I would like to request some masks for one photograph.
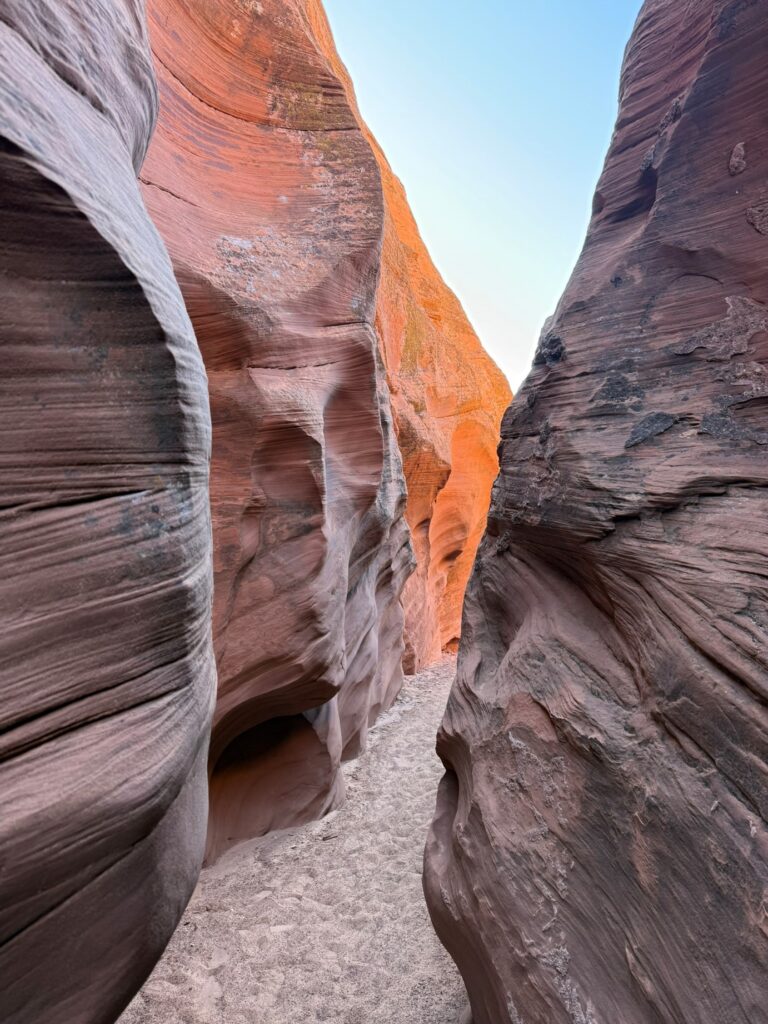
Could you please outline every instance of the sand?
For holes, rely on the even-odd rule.
[[[421,889],[422,851],[442,768],[434,752],[434,739],[456,665],[450,658],[408,680],[398,702],[373,728],[367,752],[345,767],[348,800],[341,809],[321,821],[252,841],[231,851],[214,867],[204,871],[186,914],[161,962],[118,1024],[461,1024],[467,1003],[459,975],[431,928]]]

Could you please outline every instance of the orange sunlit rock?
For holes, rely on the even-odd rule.
[[[485,526],[492,484],[498,470],[497,447],[501,418],[512,397],[507,381],[484,350],[458,299],[441,278],[422,240],[403,187],[357,110],[351,80],[336,52],[326,17],[319,0],[306,0],[313,34],[346,92],[353,112],[372,148],[381,172],[384,198],[384,242],[376,318],[408,490],[406,514],[417,562],[416,572],[406,583],[403,598],[406,616],[406,670],[414,671],[438,657],[443,649],[459,640],[462,602],[477,548]]]

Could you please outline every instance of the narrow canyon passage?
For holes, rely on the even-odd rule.
[[[332,1024],[460,1024],[467,1001],[458,973],[432,930],[422,895],[421,878],[423,846],[442,769],[434,751],[434,739],[454,673],[455,659],[449,658],[409,679],[395,706],[371,729],[368,752],[344,767],[347,801],[340,810],[320,821],[245,843],[203,872],[196,893],[161,962],[119,1024],[306,1024],[323,1021]]]

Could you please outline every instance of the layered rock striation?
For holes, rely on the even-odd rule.
[[[405,487],[374,325],[383,213],[379,171],[342,86],[318,47],[302,0],[218,0],[151,0],[149,22],[161,93],[161,122],[142,175],[147,204],[169,248],[208,370],[213,427],[211,496],[215,554],[214,638],[220,683],[211,748],[211,820],[207,855],[212,861],[234,842],[319,816],[337,805],[343,795],[339,762],[359,752],[369,723],[393,700],[402,685],[403,617],[400,595],[412,561],[403,514]]]
[[[166,252],[145,211],[136,178],[152,131],[157,101],[141,3],[135,0],[70,4],[5,0],[0,15],[0,343],[4,361],[0,393],[0,610],[0,1016],[6,1024],[113,1021],[150,971],[178,921],[196,879],[203,853],[207,741],[215,687],[210,634],[210,531],[207,490],[210,431],[203,366]]]
[[[768,614],[768,420],[768,144],[764,110],[768,86],[768,8],[753,2],[647,0],[626,53],[617,126],[597,192],[586,244],[557,312],[545,328],[531,374],[503,420],[501,462],[488,525],[468,591],[458,676],[438,742],[446,768],[426,853],[426,891],[436,928],[463,971],[476,1024],[751,1023],[766,1021],[768,851],[766,761]]]

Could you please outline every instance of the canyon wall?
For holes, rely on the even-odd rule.
[[[766,1021],[768,851],[766,761],[768,674],[768,419],[768,132],[768,6],[746,0],[647,0],[626,53],[617,126],[597,192],[585,247],[555,315],[544,330],[531,374],[503,419],[500,475],[494,489],[490,517],[468,591],[458,675],[437,745],[446,766],[426,855],[425,887],[436,929],[464,973],[476,1024],[684,1024],[759,1024]]]
[[[207,738],[215,688],[210,633],[210,530],[207,489],[210,430],[203,365],[165,250],[143,207],[136,179],[155,119],[157,100],[143,16],[139,0],[86,0],[75,5],[43,0],[4,0],[0,17],[0,345],[4,359],[0,395],[0,610],[0,1016],[5,1024],[113,1021],[155,964],[182,912],[198,875],[205,835]]]
[[[394,175],[379,147],[371,140],[382,172],[385,200],[385,222],[381,285],[378,293],[377,322],[391,391],[394,416],[408,489],[406,512],[418,568],[404,587],[406,671],[413,672],[438,659],[445,648],[455,649],[460,638],[463,598],[480,540],[485,530],[492,484],[498,472],[497,444],[501,418],[512,397],[507,380],[486,353],[458,301],[437,272],[422,241],[401,184]]]
[[[413,567],[406,521],[412,526],[418,571],[405,593],[408,669],[435,658],[458,635],[461,599],[495,475],[497,425],[509,394],[502,376],[483,352],[455,297],[445,288],[426,254],[400,187],[361,120],[348,75],[338,59],[324,12],[316,0],[186,0],[151,0],[148,14],[161,94],[161,120],[142,177],[146,202],[170,250],[208,370],[214,434],[211,488],[215,555],[214,635],[220,688],[212,744],[210,860],[238,840],[320,816],[343,799],[339,762],[360,752],[369,723],[392,702],[403,681],[403,586]]]
[[[512,396],[507,381],[483,348],[456,296],[446,285],[434,265],[419,232],[402,185],[358,111],[350,76],[339,58],[320,0],[305,0],[313,37],[342,86],[356,119],[372,149],[381,174],[383,193],[383,243],[376,313],[376,328],[387,374],[396,431],[407,484],[406,514],[416,558],[416,572],[407,580],[403,594],[405,617],[405,669],[410,673],[438,659],[444,649],[459,643],[463,596],[486,521],[491,487],[498,470],[497,445],[501,418]]]
[[[403,619],[400,593],[413,564],[403,512],[406,493],[374,323],[383,216],[379,170],[340,83],[315,45],[304,5],[301,1],[153,0],[147,11],[161,94],[160,124],[142,174],[146,202],[169,248],[208,370],[213,426],[211,490],[215,569],[214,637],[220,685],[211,748],[211,817],[207,857],[212,861],[234,842],[318,817],[344,798],[339,762],[360,752],[369,723],[391,703],[402,685]]]

